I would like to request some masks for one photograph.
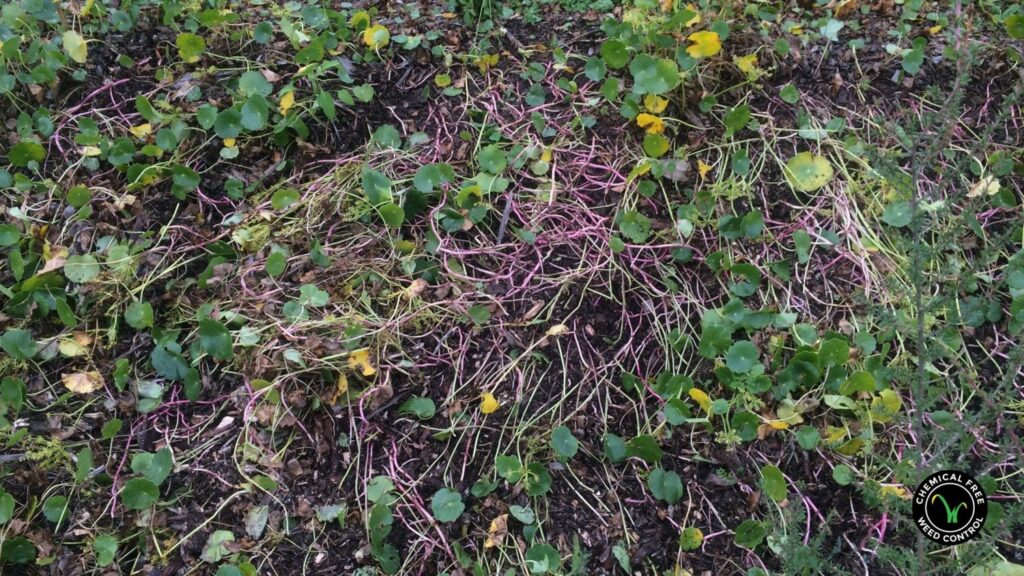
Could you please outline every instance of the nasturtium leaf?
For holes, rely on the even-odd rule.
[[[644,136],[643,147],[646,154],[654,158],[659,158],[667,153],[670,147],[670,143],[668,139],[661,134],[655,133],[649,133]]]
[[[534,543],[527,551],[525,556],[528,569],[531,574],[541,575],[558,573],[561,566],[561,557],[557,549],[546,543]]]
[[[599,82],[605,78],[607,71],[606,61],[597,57],[591,57],[586,63],[584,69],[584,73],[587,78],[594,82]]]
[[[461,493],[446,487],[438,490],[434,495],[431,502],[431,508],[435,518],[440,522],[446,523],[455,521],[465,510],[465,506],[462,500]]]
[[[622,213],[619,224],[619,228],[621,232],[636,244],[644,243],[649,237],[651,229],[651,220],[636,210],[628,210]]]
[[[300,200],[300,194],[297,190],[289,188],[284,188],[276,191],[271,198],[271,206],[276,210],[284,210]]]
[[[843,486],[851,484],[855,479],[855,475],[852,469],[848,466],[844,464],[839,464],[833,469],[832,474],[833,478],[836,482],[838,484]]]
[[[551,445],[555,453],[561,461],[565,461],[571,459],[577,454],[579,446],[577,440],[566,426],[559,426],[553,430],[551,440]]]
[[[235,138],[241,133],[242,125],[242,115],[240,111],[234,108],[229,108],[219,112],[214,123],[214,129],[217,136],[223,139]]]
[[[15,245],[20,241],[21,233],[17,227],[11,224],[0,224],[0,247],[7,247]]]
[[[210,534],[202,550],[200,557],[203,560],[210,563],[216,563],[228,556],[231,552],[227,545],[235,540],[234,534],[228,530],[216,530]]]
[[[391,201],[391,182],[388,178],[378,171],[371,169],[367,169],[363,172],[362,181],[363,189],[371,205],[378,206]]]
[[[762,476],[762,487],[765,493],[771,498],[777,502],[781,502],[785,500],[787,495],[787,484],[784,476],[781,470],[775,465],[764,465],[761,470]]]
[[[239,89],[244,96],[260,95],[265,97],[270,95],[273,90],[273,85],[266,79],[262,73],[254,70],[249,70],[242,74],[239,80]]]
[[[399,406],[398,411],[401,414],[411,414],[422,420],[428,420],[435,415],[436,409],[434,401],[430,397],[414,396],[408,399]]]
[[[832,166],[826,158],[805,151],[797,154],[786,163],[784,170],[787,181],[797,190],[804,192],[811,192],[819,189],[825,185],[832,179],[834,172]]]
[[[71,281],[80,284],[86,283],[94,279],[99,275],[101,270],[98,262],[95,257],[90,254],[78,255],[68,257],[65,263],[63,271],[66,278]]]
[[[627,458],[627,449],[626,442],[620,437],[612,433],[606,433],[603,440],[603,447],[605,456],[613,463],[619,463],[623,461]]]
[[[910,203],[907,201],[897,201],[890,204],[884,209],[881,217],[884,222],[889,225],[897,228],[904,227],[910,224],[912,219],[912,212]]]
[[[846,364],[850,358],[850,350],[849,343],[845,340],[841,338],[831,338],[823,341],[820,346],[818,356],[818,366],[823,369],[832,366],[841,366]]]
[[[30,564],[37,556],[38,552],[34,544],[27,538],[23,536],[5,538],[0,549],[0,563],[19,565]]]
[[[536,520],[536,515],[532,508],[528,506],[511,505],[509,508],[509,513],[517,520],[525,525],[533,524]]]
[[[18,167],[27,167],[30,162],[42,163],[46,156],[46,150],[40,143],[31,141],[23,141],[11,147],[8,153],[8,158],[11,164]]]
[[[88,50],[86,40],[77,32],[73,30],[67,30],[62,35],[62,42],[65,51],[72,60],[80,64],[86,63]]]
[[[679,540],[680,548],[684,551],[690,551],[698,549],[704,541],[704,534],[699,528],[693,527],[687,527],[681,532]]]
[[[3,525],[10,521],[14,516],[14,511],[16,504],[14,497],[10,494],[0,488],[0,525]]]
[[[156,503],[159,498],[159,490],[156,484],[145,478],[134,478],[127,481],[124,486],[121,493],[121,499],[124,506],[133,510],[144,510]]]
[[[269,114],[269,103],[265,96],[261,94],[254,94],[249,96],[240,111],[240,123],[246,130],[253,131],[260,130],[265,127]]]
[[[141,330],[153,327],[154,319],[154,315],[152,306],[149,302],[143,301],[136,301],[129,305],[125,312],[125,321],[131,327],[137,330]]]
[[[278,277],[285,271],[287,263],[287,256],[281,251],[272,251],[268,256],[264,266],[265,272],[272,277]]]
[[[721,40],[718,33],[711,31],[701,31],[690,34],[687,38],[691,43],[687,48],[687,53],[690,57],[699,59],[716,55],[721,51]]]
[[[173,456],[171,450],[165,447],[159,450],[155,453],[145,452],[140,452],[133,455],[131,462],[131,468],[134,473],[140,474],[158,486],[162,484],[170,474],[173,464]]]
[[[67,517],[68,509],[68,497],[61,495],[56,495],[50,497],[45,500],[42,507],[43,515],[51,522],[55,524],[59,524]]]
[[[109,565],[115,560],[118,547],[118,541],[116,537],[108,534],[104,534],[96,537],[93,543],[93,549],[95,556],[97,566],[104,567]]]
[[[726,356],[726,363],[728,368],[733,372],[740,374],[744,374],[750,372],[758,362],[759,358],[759,353],[757,348],[751,341],[743,340],[734,343],[729,349]]]
[[[552,478],[544,464],[537,462],[533,462],[526,467],[523,479],[525,491],[530,496],[542,496],[551,490]]]
[[[820,440],[820,433],[817,428],[809,426],[804,426],[795,432],[795,436],[798,444],[805,450],[810,451],[816,448]]]
[[[683,494],[683,488],[681,479],[677,473],[673,471],[667,471],[661,468],[655,468],[649,475],[647,483],[652,494],[656,498],[670,504],[675,504],[680,500]]]
[[[626,444],[626,456],[639,458],[650,464],[655,464],[659,462],[663,455],[662,449],[655,438],[649,435],[641,435],[629,440]]]
[[[676,87],[679,82],[679,72],[677,64],[673,61],[668,59],[656,59],[646,54],[640,54],[630,63],[629,68],[634,80],[634,92],[638,94],[662,94]]]
[[[876,381],[874,377],[870,372],[864,371],[857,371],[850,375],[839,387],[839,393],[845,396],[850,396],[859,392],[874,392],[876,389]]]
[[[620,69],[626,66],[629,61],[629,52],[625,44],[618,40],[606,40],[600,48],[600,55],[610,69]]]
[[[480,169],[490,174],[499,174],[506,168],[507,162],[505,155],[497,145],[492,144],[481,149],[477,158]]]
[[[736,528],[734,538],[735,543],[743,548],[753,549],[762,543],[767,533],[763,523],[749,519],[743,522]]]
[[[1024,13],[1018,13],[1006,17],[1004,24],[1008,33],[1012,38],[1019,39],[1024,39]]]
[[[723,122],[726,127],[726,136],[743,129],[749,123],[752,117],[749,105],[743,104],[729,110],[724,117]]]
[[[792,83],[788,83],[781,88],[780,93],[782,100],[790,104],[795,104],[799,101],[800,95],[799,91]]]
[[[228,360],[232,358],[233,352],[233,340],[231,335],[226,326],[215,319],[205,318],[199,321],[198,326],[200,345],[203,350],[215,358],[223,360]]]
[[[206,48],[206,43],[204,39],[196,34],[188,33],[182,33],[177,36],[176,43],[179,55],[185,63],[193,63],[198,62],[200,56]]]

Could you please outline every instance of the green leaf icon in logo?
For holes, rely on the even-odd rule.
[[[936,499],[940,499],[945,509],[947,517],[946,522],[951,525],[957,524],[959,511],[961,507],[967,508],[967,504],[963,502],[960,503],[951,509],[945,498],[939,494],[934,494],[930,503],[934,503]]]

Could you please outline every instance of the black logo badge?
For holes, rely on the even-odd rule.
[[[914,494],[913,511],[915,523],[925,536],[937,543],[948,545],[960,544],[969,540],[976,536],[985,522],[988,509],[987,498],[980,484],[972,476],[960,471],[946,470],[930,475],[920,484]]]

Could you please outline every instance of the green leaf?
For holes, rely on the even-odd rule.
[[[636,210],[628,210],[622,213],[619,225],[621,233],[637,244],[644,243],[649,238],[651,227],[651,220]]]
[[[833,168],[826,158],[814,155],[810,152],[802,152],[797,154],[787,162],[784,168],[784,172],[787,180],[795,189],[804,192],[810,192],[818,190],[829,182],[834,174]]]
[[[849,466],[842,464],[835,466],[832,472],[832,476],[836,483],[843,486],[851,484],[855,480],[855,476],[852,470]]]
[[[285,271],[287,262],[286,255],[280,251],[272,251],[266,260],[264,268],[265,272],[272,277],[278,277]]]
[[[820,440],[820,434],[818,429],[810,426],[803,426],[795,434],[797,442],[804,450],[809,451],[814,450],[817,446]]]
[[[616,40],[608,40],[603,43],[600,48],[600,55],[604,60],[608,67],[614,69],[620,69],[626,66],[629,61],[630,56],[627,47],[623,42]]]
[[[782,100],[790,104],[796,104],[800,98],[799,90],[791,83],[787,83],[780,91],[780,96]]]
[[[265,127],[269,114],[269,103],[265,96],[258,94],[253,94],[247,98],[245,103],[242,107],[240,113],[240,123],[246,130],[253,131],[261,130]]]
[[[104,534],[96,537],[93,543],[93,549],[96,559],[97,566],[104,567],[109,565],[115,560],[118,547],[118,541],[116,537],[108,534]]]
[[[846,396],[851,396],[859,392],[873,392],[877,389],[875,377],[871,373],[864,371],[857,371],[850,375],[839,388],[839,394]]]
[[[592,57],[585,62],[584,73],[588,79],[594,82],[599,82],[604,79],[607,71],[606,61],[596,57]]]
[[[0,224],[0,247],[7,247],[15,245],[20,241],[21,233],[17,227],[11,224]]]
[[[604,455],[613,463],[619,463],[623,461],[627,458],[627,447],[625,441],[620,437],[611,433],[606,433],[603,440]]]
[[[545,543],[535,543],[527,551],[525,557],[528,569],[531,574],[537,574],[558,573],[561,566],[561,557],[557,549],[550,545]]]
[[[17,360],[27,360],[33,357],[38,350],[38,345],[29,332],[22,329],[8,329],[0,338],[0,347]]]
[[[777,502],[781,502],[785,500],[787,496],[787,484],[784,476],[781,470],[775,465],[766,465],[761,469],[762,477],[762,487],[766,495]]]
[[[8,153],[8,158],[11,164],[18,167],[27,167],[30,162],[42,163],[46,156],[46,150],[41,144],[31,141],[22,141],[12,147]]]
[[[129,326],[137,330],[142,330],[148,328],[152,328],[154,324],[154,316],[153,309],[150,303],[145,301],[136,301],[128,306],[125,313],[125,320]]]
[[[673,61],[668,59],[655,59],[645,54],[638,54],[630,64],[629,68],[634,80],[633,91],[638,94],[664,94],[679,84],[679,73],[677,64]]]
[[[755,345],[749,341],[743,340],[734,343],[729,349],[726,356],[726,366],[733,372],[739,374],[745,374],[751,371],[755,365],[759,363],[759,352]]]
[[[386,203],[379,206],[378,209],[382,219],[389,228],[396,229],[401,227],[405,220],[405,212],[403,208],[393,203]]]
[[[77,255],[68,257],[63,268],[64,274],[70,281],[81,284],[89,282],[98,276],[101,270],[99,264],[94,256],[89,254],[85,255]]]
[[[159,500],[159,490],[156,484],[145,478],[134,478],[127,481],[124,486],[121,493],[121,499],[124,506],[133,510],[143,510],[149,508]]]
[[[659,462],[663,456],[663,452],[655,437],[648,435],[641,435],[629,440],[626,444],[626,456],[639,458],[650,464],[655,464]]]
[[[762,543],[767,533],[766,529],[762,523],[751,519],[747,519],[736,528],[734,539],[735,543],[738,545],[752,550]]]
[[[43,502],[42,510],[44,517],[51,522],[58,525],[66,518],[68,511],[68,497],[61,495],[56,495],[48,498]]]
[[[73,61],[82,64],[86,62],[88,53],[86,40],[77,32],[73,30],[66,30],[62,36],[62,42],[64,50]]]
[[[231,531],[225,530],[216,530],[210,534],[203,548],[200,558],[204,561],[215,564],[231,554],[231,550],[226,545],[235,541],[235,536]]]
[[[1019,13],[1008,16],[1004,21],[1007,32],[1012,38],[1019,39],[1024,39],[1024,14]]]
[[[523,466],[520,460],[514,456],[504,455],[498,455],[495,459],[495,469],[500,476],[511,483],[518,483],[522,478],[525,471]]]
[[[726,134],[727,136],[744,128],[750,121],[752,117],[749,105],[745,104],[731,109],[724,117],[723,122],[726,127]]]
[[[14,517],[14,511],[16,503],[12,495],[4,491],[0,487],[0,525],[6,524],[8,522]]]
[[[491,313],[489,307],[483,304],[479,304],[470,307],[467,311],[469,317],[476,325],[484,325],[491,319]]]
[[[0,563],[6,563],[18,565],[23,565],[31,563],[37,557],[37,551],[35,545],[29,540],[21,535],[13,538],[6,538],[0,548]]]
[[[231,335],[226,326],[219,321],[208,318],[204,318],[198,322],[198,329],[200,346],[205,352],[218,359],[223,360],[228,360],[232,358],[233,352],[233,340]]]
[[[176,43],[179,55],[185,63],[193,63],[198,62],[200,55],[206,50],[206,41],[201,37],[191,33],[182,33],[177,36]]]
[[[822,342],[819,349],[818,358],[818,365],[823,369],[830,366],[844,366],[849,361],[850,355],[850,350],[849,343],[845,340],[841,338],[830,338]]]
[[[551,476],[544,464],[537,462],[527,465],[524,476],[524,485],[526,493],[530,496],[541,496],[545,494],[550,490],[552,482]]]
[[[391,201],[391,182],[388,178],[378,171],[370,169],[366,169],[363,173],[362,178],[362,185],[367,198],[371,205],[377,206]]]
[[[92,451],[89,446],[84,446],[76,456],[76,468],[74,476],[75,483],[82,483],[87,479],[93,468],[94,462]]]
[[[242,115],[236,108],[229,108],[219,112],[214,123],[214,129],[217,136],[223,139],[235,138],[240,134],[242,127]]]
[[[288,188],[278,190],[272,195],[271,204],[274,210],[284,210],[300,200],[300,193],[296,190]]]
[[[155,453],[143,452],[137,453],[132,457],[131,464],[131,468],[134,473],[140,474],[158,486],[164,482],[171,472],[173,463],[173,456],[171,450],[165,447]]]
[[[477,158],[480,169],[487,173],[496,175],[502,172],[506,168],[507,162],[506,158],[504,154],[497,145],[492,144],[483,148],[479,153]]]
[[[399,406],[398,411],[401,414],[411,414],[422,420],[429,420],[436,414],[436,407],[434,402],[430,397],[414,396],[408,399]]]
[[[559,426],[553,430],[551,440],[551,446],[558,458],[563,462],[572,458],[577,454],[579,446],[577,440],[566,426]]]
[[[896,201],[885,208],[882,215],[882,219],[886,224],[898,228],[907,226],[911,223],[912,215],[911,206],[908,201]]]
[[[646,154],[654,158],[658,158],[667,153],[670,147],[670,143],[668,139],[661,134],[649,134],[644,135],[643,148]]]
[[[680,500],[683,494],[683,488],[681,480],[678,474],[673,471],[667,471],[661,468],[655,468],[650,474],[647,481],[648,486],[652,494],[656,498],[670,504],[675,504]]]
[[[704,535],[702,531],[695,527],[686,527],[681,533],[679,540],[680,548],[685,551],[690,551],[698,549],[702,544],[704,539]]]
[[[239,80],[239,89],[244,96],[260,95],[265,97],[270,95],[273,90],[273,85],[265,79],[262,73],[252,70],[242,74]]]
[[[435,518],[440,522],[446,523],[455,521],[466,509],[459,492],[448,488],[440,488],[434,495],[431,502],[431,508]]]

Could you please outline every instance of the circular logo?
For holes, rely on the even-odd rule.
[[[944,470],[931,475],[920,484],[914,494],[913,511],[915,523],[924,535],[933,541],[941,544],[952,545],[963,543],[976,536],[984,524],[988,509],[987,498],[981,486],[972,476],[960,471]]]

